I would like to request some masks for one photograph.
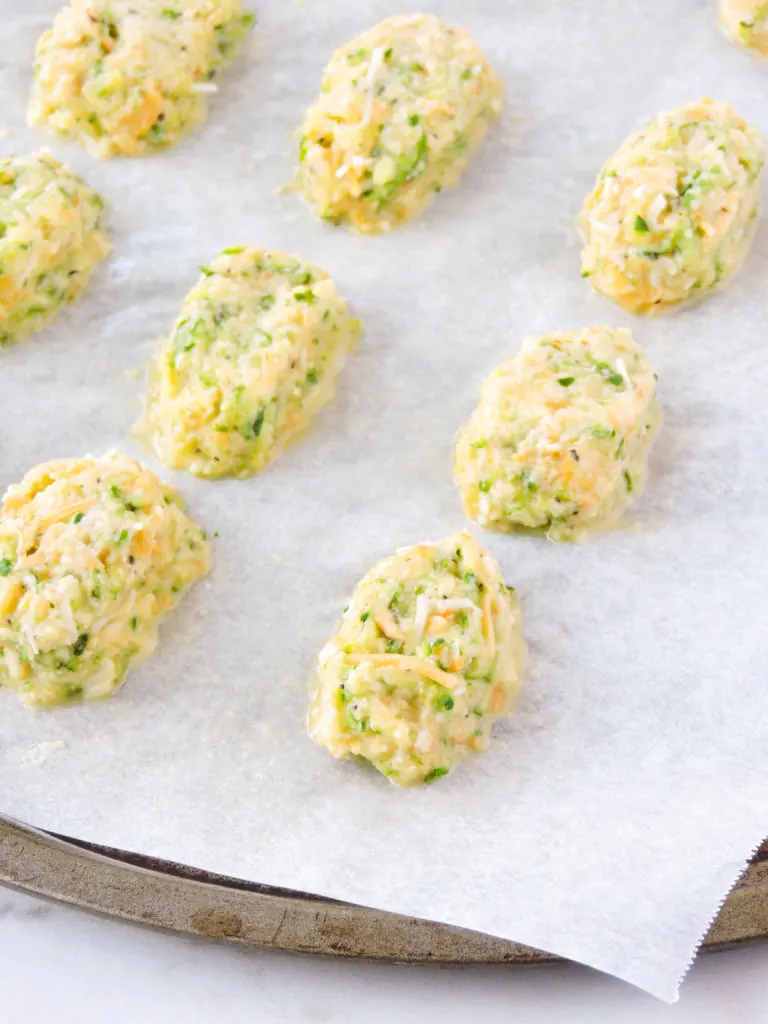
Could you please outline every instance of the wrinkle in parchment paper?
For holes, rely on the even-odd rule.
[[[74,146],[33,133],[23,122],[34,43],[56,10],[58,0],[0,2],[5,153],[48,146],[105,195],[115,252],[83,297],[42,334],[0,355],[0,487],[39,461],[120,447],[136,454],[180,488],[192,513],[215,537],[215,569],[165,626],[157,654],[106,704],[38,714],[0,693],[2,811],[40,827],[237,876],[488,931],[593,965],[669,999],[719,903],[768,827],[768,719],[765,712],[767,503],[764,311],[768,229],[763,222],[746,266],[727,292],[678,315],[639,321],[592,294],[580,277],[574,218],[602,162],[632,129],[660,110],[707,94],[729,102],[767,133],[765,67],[720,37],[711,5],[689,0],[566,3],[562,0],[424,3],[473,33],[507,83],[507,111],[459,188],[440,195],[425,218],[386,237],[358,238],[314,221],[294,196],[274,193],[292,174],[296,128],[333,47],[401,7],[388,0],[297,5],[261,0],[253,45],[260,59],[243,58],[222,79],[205,129],[170,152],[142,160],[99,163]],[[305,737],[306,678],[351,589],[372,563],[401,545],[439,537],[466,525],[450,472],[453,437],[475,404],[480,381],[528,335],[601,323],[632,328],[657,371],[665,424],[653,454],[648,488],[623,528],[579,546],[488,534],[482,538],[522,594],[531,663],[520,713],[497,729],[491,749],[433,787],[404,793],[356,764],[335,762]],[[338,396],[310,433],[259,478],[211,483],[167,472],[130,438],[142,384],[136,376],[205,263],[221,248],[242,242],[298,253],[329,271],[365,326],[365,337],[343,375]]]

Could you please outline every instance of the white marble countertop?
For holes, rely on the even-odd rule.
[[[669,1007],[623,984],[579,967],[515,968],[430,968],[350,963],[250,950],[168,935],[96,917],[0,888],[0,971],[3,1024],[17,1024],[53,1020],[60,1024],[333,1024],[443,1024],[478,1020],[481,1024],[704,1024],[764,1024],[768,1019],[768,944],[701,957],[688,978],[679,1003]]]

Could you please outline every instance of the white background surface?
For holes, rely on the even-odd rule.
[[[669,1007],[627,985],[583,968],[421,968],[339,963],[325,959],[243,949],[139,929],[0,889],[0,977],[3,1024],[26,1024],[53,1019],[59,1024],[268,1024],[451,1024],[455,1021],[494,1024],[684,1024],[763,1024],[768,1020],[768,944],[702,956],[687,979],[677,1006]]]
[[[3,1024],[25,1024],[53,1020],[60,1024],[283,1024],[475,1024],[733,1024],[764,1024],[768,1019],[768,944],[700,957],[683,987],[680,1002],[670,1007],[622,983],[581,967],[447,969],[358,964],[248,950],[167,935],[91,916],[0,888],[0,978]]]
[[[333,47],[402,7],[403,0],[254,0],[260,61],[241,59],[222,82],[206,128],[174,149],[146,160],[99,162],[55,139],[50,146],[105,196],[115,250],[84,296],[37,338],[3,353],[0,490],[38,462],[117,446],[139,454],[128,437],[142,384],[129,371],[142,366],[204,263],[222,246],[251,242],[302,254],[330,271],[366,328],[335,401],[310,434],[257,479],[211,482],[161,473],[179,486],[193,516],[216,537],[213,571],[168,622],[158,651],[111,702],[37,716],[9,697],[0,714],[2,812],[44,828],[240,877],[482,930],[592,964],[669,997],[714,910],[765,833],[768,731],[765,706],[768,481],[758,440],[768,435],[763,349],[768,231],[761,229],[743,272],[723,294],[679,315],[632,323],[658,375],[666,422],[652,459],[651,484],[622,529],[581,545],[552,545],[537,537],[482,536],[523,599],[529,665],[520,713],[498,727],[489,753],[433,788],[403,793],[358,766],[333,761],[305,736],[306,678],[356,582],[375,561],[403,544],[444,536],[466,524],[450,473],[452,438],[476,401],[480,381],[528,336],[599,323],[627,327],[632,318],[591,293],[580,277],[574,218],[601,164],[632,128],[659,111],[713,91],[768,134],[764,68],[720,36],[709,0],[480,0],[424,0],[426,8],[470,29],[506,80],[507,111],[463,182],[420,220],[377,240],[333,231],[273,188],[291,176],[296,150],[292,137]],[[24,126],[31,48],[62,0],[0,1],[0,83],[11,146],[28,152],[44,137]],[[39,764],[41,743],[56,750]]]

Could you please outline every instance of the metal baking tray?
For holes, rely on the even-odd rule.
[[[0,817],[0,882],[14,889],[115,918],[184,934],[267,948],[337,957],[417,963],[469,964],[490,963],[538,964],[556,962],[559,958],[525,946],[472,931],[223,876],[179,864],[96,845],[45,832]],[[768,841],[758,851],[725,902],[704,940],[704,949],[715,950],[768,937]]]

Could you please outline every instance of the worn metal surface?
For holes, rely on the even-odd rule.
[[[0,883],[99,913],[176,932],[270,948],[335,956],[412,962],[529,964],[553,962],[556,957],[521,945],[474,932],[207,873],[197,869],[41,833],[20,824],[0,819]],[[768,842],[759,851],[726,902],[705,940],[705,948],[719,948],[768,936]]]

